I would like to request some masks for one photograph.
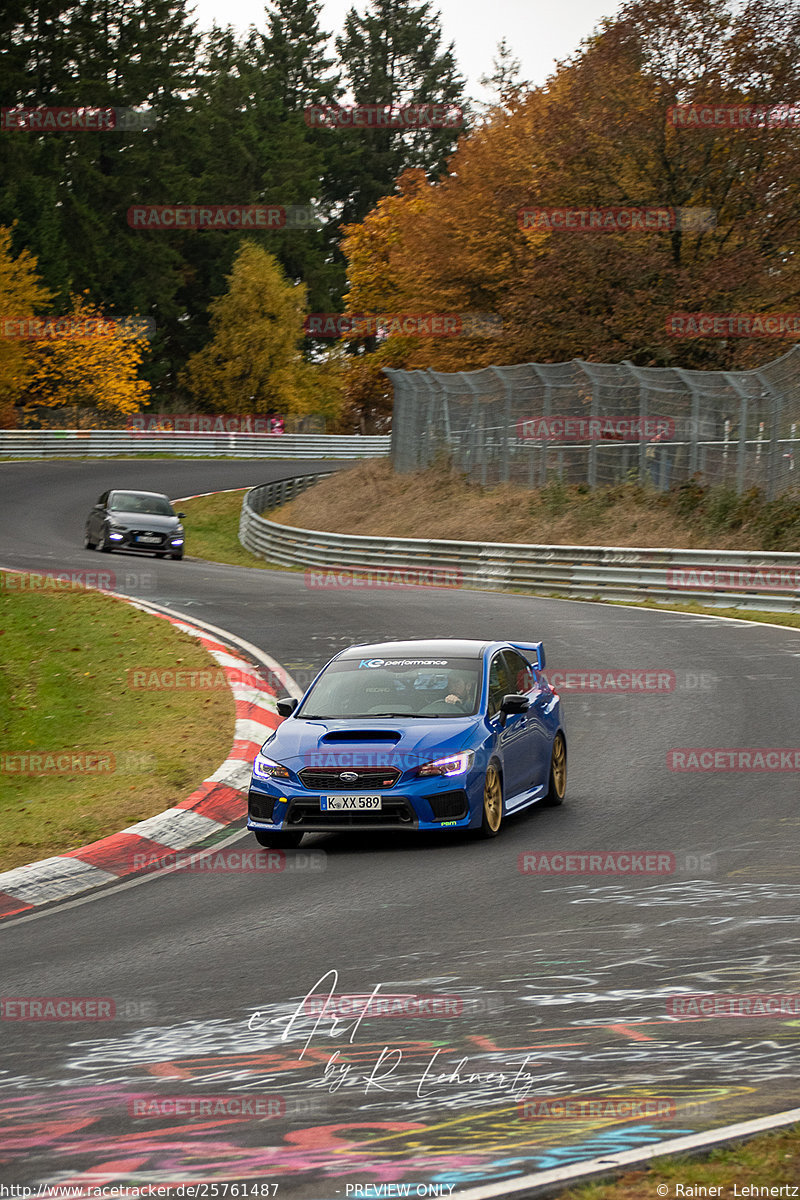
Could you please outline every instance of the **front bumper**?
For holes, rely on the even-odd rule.
[[[321,809],[321,794],[292,784],[280,790],[253,778],[248,795],[248,829],[275,832],[315,832],[424,831],[469,827],[474,821],[474,804],[470,804],[470,789],[464,786],[457,787],[458,780],[448,779],[415,780],[410,786],[399,784],[394,788],[381,791],[382,807],[377,811],[325,811]]]
[[[144,530],[127,530],[125,531],[112,531],[109,535],[108,541],[113,550],[125,550],[156,553],[180,553],[184,547],[184,539],[183,535]]]

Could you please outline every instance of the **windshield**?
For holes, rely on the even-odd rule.
[[[109,499],[109,510],[155,515],[170,516],[175,516],[172,506],[165,497],[140,495],[136,493],[114,492]]]
[[[423,718],[471,715],[477,712],[482,674],[482,659],[411,659],[355,658],[335,661],[327,668],[295,715],[305,719],[328,719],[402,716]]]

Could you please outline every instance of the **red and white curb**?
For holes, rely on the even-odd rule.
[[[197,638],[225,673],[235,701],[236,715],[233,744],[228,759],[189,796],[172,808],[79,849],[0,873],[0,919],[19,914],[38,906],[66,899],[136,872],[135,863],[171,852],[187,849],[242,817],[246,811],[246,797],[253,758],[268,735],[279,725],[275,691],[258,674],[252,662],[239,656],[215,634],[225,634],[213,626],[202,627],[156,606],[113,593],[106,593],[173,624],[178,630]],[[261,652],[257,656],[270,664],[272,674],[281,678],[293,690],[291,678]],[[254,650],[230,635],[224,635],[232,641]]]

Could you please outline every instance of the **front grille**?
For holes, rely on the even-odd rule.
[[[248,796],[248,812],[250,817],[255,820],[268,821],[272,821],[273,808],[275,803],[274,798],[254,792],[250,792]]]
[[[427,795],[423,798],[429,803],[435,820],[458,820],[467,815],[467,796],[465,791],[459,790]]]
[[[290,804],[286,819],[286,825],[305,829],[324,828],[328,830],[333,828],[397,826],[401,825],[416,829],[418,820],[414,811],[407,799],[400,797],[384,798],[381,810],[357,812],[326,812],[320,810],[320,801],[318,797],[314,799],[304,800],[293,799]]]
[[[400,769],[387,767],[381,768],[337,768],[337,769],[309,767],[300,771],[298,776],[305,787],[315,790],[334,791],[348,791],[368,789],[381,789],[393,787],[401,775]],[[342,780],[341,773],[357,775],[356,780]]]

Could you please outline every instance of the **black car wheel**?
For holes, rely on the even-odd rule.
[[[566,744],[563,736],[560,732],[555,735],[552,750],[548,792],[543,802],[546,806],[553,807],[561,805],[565,797],[567,778],[567,765]]]
[[[299,846],[303,836],[302,832],[274,832],[254,830],[254,834],[259,845],[265,848],[278,849],[291,849]]]
[[[93,542],[90,538],[88,530],[86,531],[84,541],[84,545],[87,550],[94,551],[96,547],[96,543]]]
[[[101,552],[110,553],[112,548],[108,538],[107,528],[103,527],[100,534],[100,538],[97,547]]]
[[[172,553],[170,557],[174,560],[182,560],[184,556],[183,548],[178,552]]]

